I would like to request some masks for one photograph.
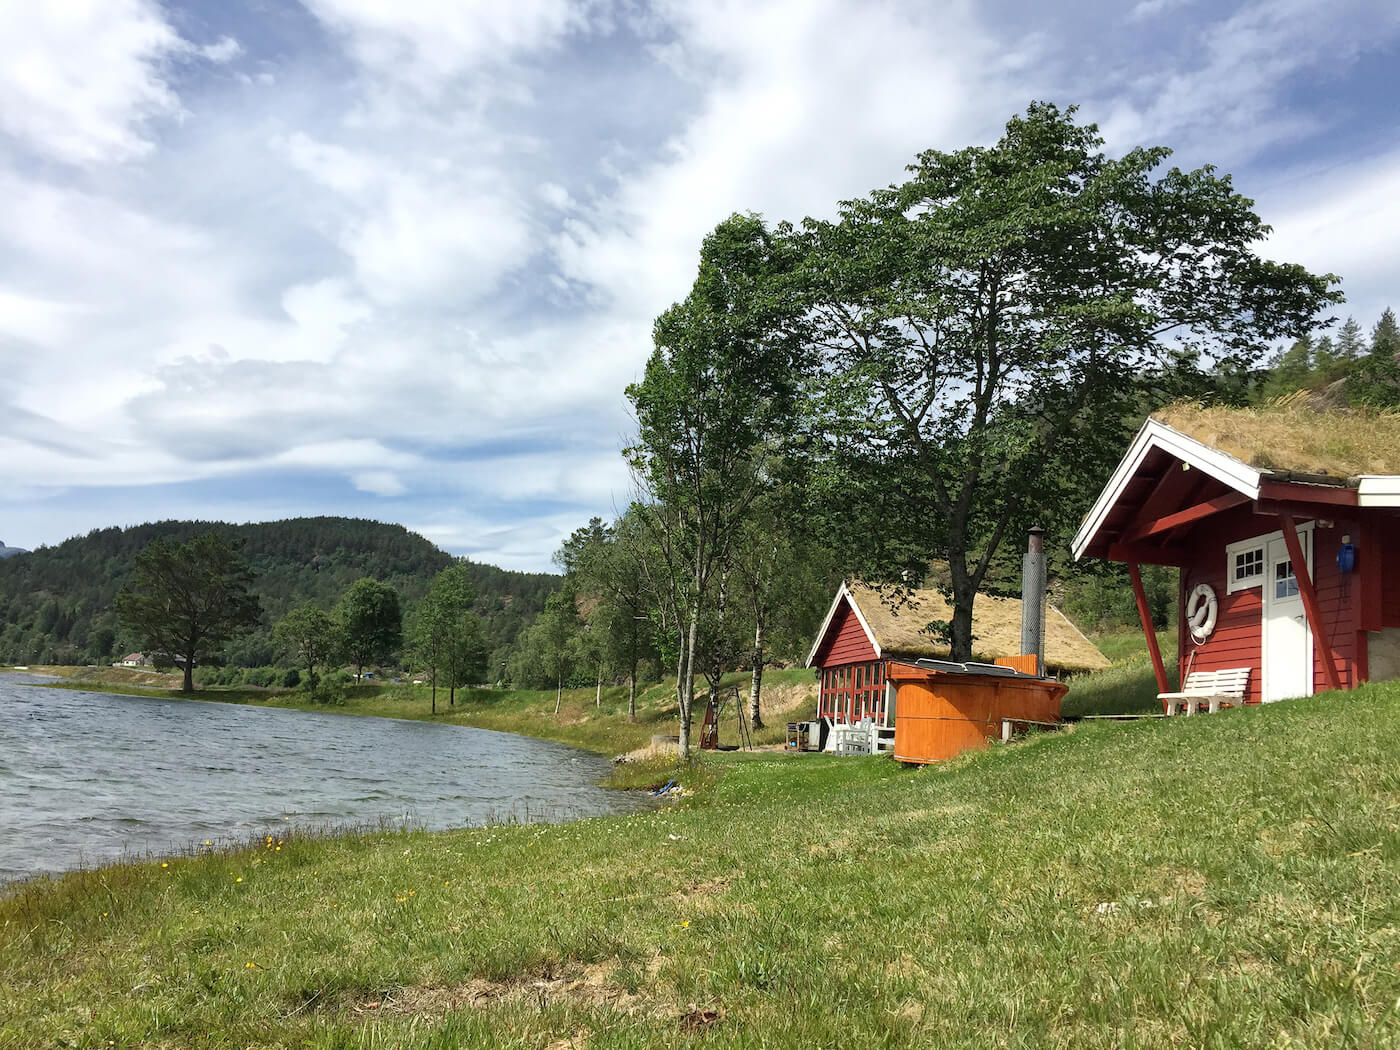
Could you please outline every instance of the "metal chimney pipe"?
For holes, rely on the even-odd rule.
[[[1038,526],[1029,529],[1027,552],[1023,560],[1021,652],[1026,655],[1035,654],[1037,674],[1044,675],[1046,670],[1044,648],[1046,610],[1045,605],[1048,586],[1046,559],[1043,546],[1044,530]]]

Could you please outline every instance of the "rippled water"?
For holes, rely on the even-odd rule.
[[[645,804],[635,796],[595,785],[609,770],[607,759],[558,744],[504,733],[430,723],[38,688],[24,675],[0,674],[0,883],[35,874],[89,866],[131,854],[172,852],[202,841],[241,841],[269,830],[388,822],[436,829],[502,820],[562,820],[634,809]]]

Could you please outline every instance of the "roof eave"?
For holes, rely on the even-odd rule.
[[[1261,480],[1273,474],[1269,470],[1252,467],[1233,457],[1209,446],[1149,416],[1137,433],[1129,449],[1086,516],[1070,547],[1077,561],[1084,556],[1110,512],[1148,455],[1155,449],[1159,449],[1254,500],[1258,499]]]

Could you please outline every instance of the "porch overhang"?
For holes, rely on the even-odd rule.
[[[1400,505],[1400,476],[1373,476],[1349,479],[1272,470],[1247,464],[1151,418],[1142,425],[1129,449],[1084,520],[1071,545],[1075,558],[1098,557],[1125,563],[1184,565],[1187,557],[1183,541],[1194,526],[1218,514],[1251,504],[1256,513],[1305,517],[1323,515],[1342,507]]]

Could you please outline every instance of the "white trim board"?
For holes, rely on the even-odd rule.
[[[1400,475],[1363,475],[1358,478],[1358,507],[1400,507]]]
[[[1220,450],[1214,449],[1156,420],[1149,417],[1138,432],[1128,451],[1085,518],[1072,543],[1075,560],[1079,560],[1142,463],[1154,449],[1159,449],[1254,500],[1258,500],[1261,480],[1272,471],[1252,467]]]
[[[883,659],[880,645],[860,610],[846,583],[843,581],[824,619],[806,659],[805,666],[811,668],[817,652],[825,637],[836,612],[843,600],[847,600],[875,652],[877,659]]]

